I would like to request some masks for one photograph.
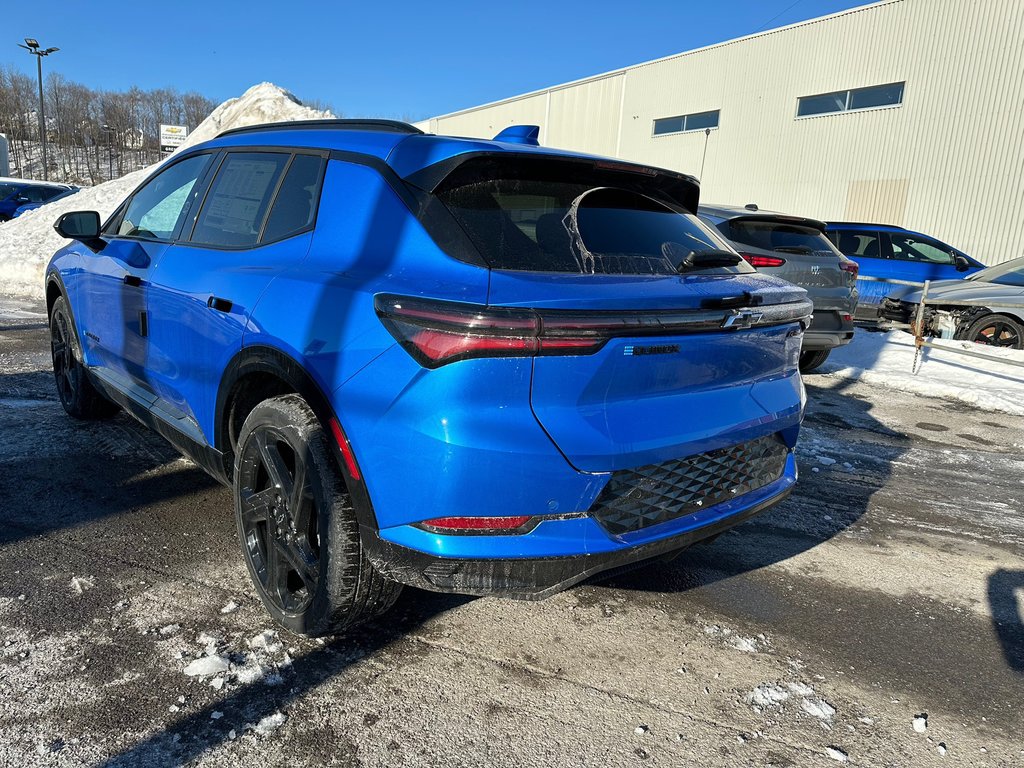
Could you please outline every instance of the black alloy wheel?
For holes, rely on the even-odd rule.
[[[1021,349],[1024,341],[1021,325],[1008,318],[995,315],[991,315],[982,319],[972,325],[968,338],[976,343],[1002,348]]]
[[[95,388],[86,367],[83,363],[75,329],[64,297],[58,297],[54,303],[50,314],[51,355],[57,392],[62,405],[67,413],[77,419],[100,419],[108,417],[117,412],[117,406],[104,398]]]
[[[308,458],[303,445],[292,445],[284,431],[269,425],[256,427],[242,448],[239,479],[240,531],[247,557],[260,588],[273,605],[286,615],[298,615],[308,608],[316,592],[319,579],[321,545],[318,526],[318,517],[309,480]]]

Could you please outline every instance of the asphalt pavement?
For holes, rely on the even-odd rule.
[[[75,423],[61,411],[49,370],[48,333],[38,305],[6,301],[0,327],[0,766],[206,766],[609,766],[1024,765],[1024,419],[848,382],[831,375],[807,376],[810,403],[798,456],[802,477],[793,496],[777,508],[672,561],[577,587],[538,603],[439,595],[408,589],[386,617],[347,636],[317,642],[276,631],[250,585],[236,539],[230,494],[143,427],[123,415],[102,423]]]

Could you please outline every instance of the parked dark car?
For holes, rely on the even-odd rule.
[[[14,210],[12,218],[17,218],[29,211],[34,210],[72,195],[80,191],[79,187],[69,187],[69,188],[51,197],[45,201],[25,203]]]
[[[832,349],[850,343],[854,334],[853,320],[858,300],[856,263],[842,256],[824,235],[825,223],[812,219],[759,210],[755,205],[741,207],[714,205],[701,205],[697,213],[703,220],[716,227],[731,243],[744,259],[759,271],[777,276],[806,289],[814,304],[814,313],[810,328],[805,332],[800,363],[801,372],[808,373],[823,365]]]
[[[897,226],[844,222],[828,222],[826,234],[844,255],[857,262],[860,268],[858,281],[859,295],[858,319],[871,320],[877,319],[881,301],[899,284],[885,281],[894,280],[922,285],[927,280],[956,280],[984,268],[982,264],[956,248],[930,236]]]
[[[9,178],[0,178],[0,222],[7,221],[13,218],[17,209],[26,204],[47,202],[58,196],[66,193],[73,188],[69,185]]]
[[[785,498],[796,483],[795,448],[806,397],[796,363],[812,307],[803,289],[751,268],[695,215],[700,188],[692,176],[538,146],[535,127],[508,128],[491,141],[431,135],[394,121],[313,121],[236,129],[175,155],[127,198],[102,226],[96,212],[66,212],[55,225],[71,242],[51,259],[45,278],[55,380],[63,408],[76,418],[100,418],[120,407],[160,433],[232,490],[241,549],[258,592],[272,617],[292,631],[315,634],[337,631],[388,609],[403,583],[443,592],[544,597],[601,571],[665,557],[751,517]]]
[[[923,317],[924,332],[931,336],[962,339],[993,346],[1020,349],[1024,348],[1024,258],[1019,258],[975,272],[965,279],[933,282],[929,285],[928,302]],[[881,314],[883,318],[900,323],[916,323],[916,314],[923,290],[907,287],[892,292],[882,303]]]

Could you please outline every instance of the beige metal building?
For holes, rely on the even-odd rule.
[[[702,200],[715,203],[746,204],[830,220],[850,220],[897,224],[929,233],[992,265],[1024,253],[1024,0],[888,0],[422,121],[420,128],[438,133],[489,138],[511,124],[540,124],[542,145],[601,154],[680,170],[702,178]]]

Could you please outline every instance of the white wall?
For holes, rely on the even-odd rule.
[[[652,137],[654,118],[721,109],[720,126],[708,137],[702,200],[721,203],[758,203],[761,207],[829,219],[864,219],[906,226],[933,234],[989,264],[1024,255],[1024,217],[1019,210],[1024,188],[1024,2],[1020,0],[891,0],[671,57],[423,122],[423,128],[440,133],[489,137],[512,123],[541,124],[544,145],[621,157],[699,175],[705,135],[701,132]],[[796,118],[797,97],[905,80],[904,103],[899,107]]]

